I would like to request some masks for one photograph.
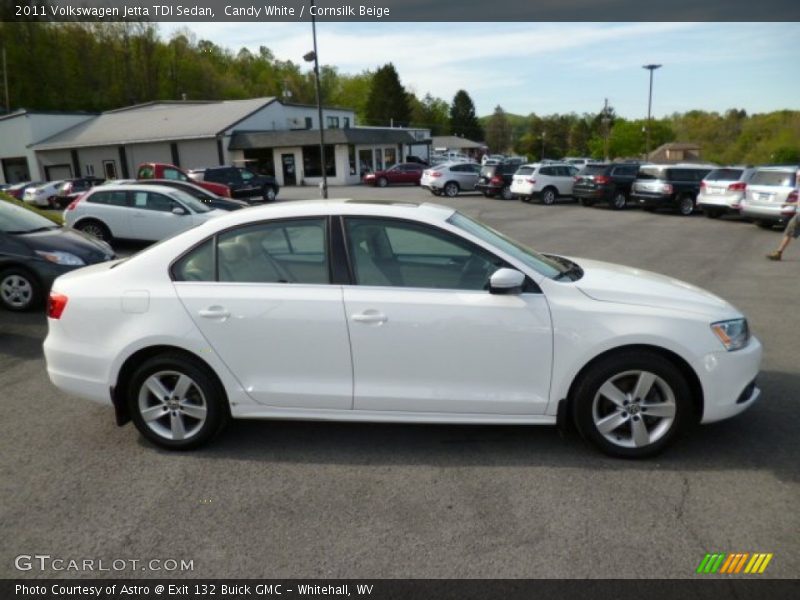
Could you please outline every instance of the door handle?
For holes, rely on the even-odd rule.
[[[200,309],[198,312],[199,316],[209,319],[218,319],[223,321],[230,317],[230,312],[223,307],[219,306],[212,306],[205,309]]]
[[[376,311],[364,311],[366,312],[351,315],[351,318],[354,322],[370,324],[372,323],[377,324],[384,324],[389,319],[386,315]]]

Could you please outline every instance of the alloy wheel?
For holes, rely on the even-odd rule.
[[[189,375],[176,371],[159,371],[149,376],[141,385],[138,396],[138,410],[146,426],[158,436],[167,440],[179,441],[192,438],[201,430],[207,418],[208,406],[206,399],[199,385]]]
[[[12,274],[5,277],[0,283],[0,296],[2,296],[3,303],[15,309],[23,309],[31,304],[33,300],[33,287],[30,281],[24,277],[18,274]]]
[[[102,240],[106,240],[106,235],[104,230],[102,226],[94,223],[89,223],[81,225],[78,229],[81,231],[98,239]]]
[[[694,203],[693,199],[689,196],[685,196],[680,199],[679,206],[679,211],[681,215],[686,216],[691,215],[694,209]]]
[[[595,428],[609,443],[622,448],[642,448],[657,442],[667,434],[673,426],[677,412],[675,393],[666,381],[654,373],[643,370],[630,370],[612,376],[601,385],[594,397],[592,405],[592,417]]]

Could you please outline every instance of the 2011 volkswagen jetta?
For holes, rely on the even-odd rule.
[[[146,438],[165,448],[190,449],[210,440],[230,418],[301,419],[429,423],[553,424],[571,418],[583,436],[609,455],[640,458],[661,451],[690,423],[719,421],[744,411],[760,396],[755,381],[763,351],[743,315],[726,301],[693,285],[642,270],[595,261],[540,254],[449,208],[426,204],[310,200],[256,208],[216,218],[120,262],[93,266],[58,278],[51,293],[44,350],[51,381],[64,391],[114,406],[118,425],[131,420]]]

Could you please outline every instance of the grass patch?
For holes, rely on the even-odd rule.
[[[5,201],[35,213],[59,225],[64,225],[62,213],[57,212],[40,210],[40,209],[15,198],[4,192],[0,191],[0,201]]]

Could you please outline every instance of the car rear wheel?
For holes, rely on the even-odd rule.
[[[694,198],[690,195],[687,194],[680,197],[678,204],[678,211],[680,215],[685,216],[690,216],[694,212],[695,204]]]
[[[459,191],[459,187],[457,183],[453,182],[448,182],[444,187],[444,194],[449,197],[454,197],[458,195]]]
[[[264,186],[262,193],[263,198],[265,202],[275,202],[277,195],[277,190],[272,186]]]
[[[95,220],[86,220],[78,223],[75,227],[77,230],[92,236],[96,238],[107,242],[111,242],[111,235],[107,226],[100,222]]]
[[[626,208],[627,204],[627,198],[626,194],[622,191],[617,190],[614,194],[611,201],[611,207],[616,210],[622,210]]]
[[[127,393],[128,408],[133,422],[143,436],[157,445],[172,450],[190,450],[208,442],[226,424],[228,417],[225,393],[218,381],[211,376],[195,361],[178,354],[162,354],[149,359],[138,368],[131,378]]]
[[[692,402],[690,389],[681,371],[672,362],[657,354],[646,350],[620,352],[599,360],[586,371],[577,383],[574,394],[574,417],[576,425],[582,436],[607,454],[618,457],[641,458],[658,453],[668,446],[684,427],[690,418]]]
[[[377,186],[383,188],[388,186],[388,180],[384,177],[382,177],[377,180]]]
[[[6,309],[14,311],[24,311],[29,310],[37,306],[40,300],[40,287],[37,280],[28,272],[23,269],[17,268],[11,268],[0,272],[0,302]]]
[[[542,200],[543,204],[548,205],[552,205],[556,202],[557,196],[557,191],[553,188],[546,188],[542,194]]]

